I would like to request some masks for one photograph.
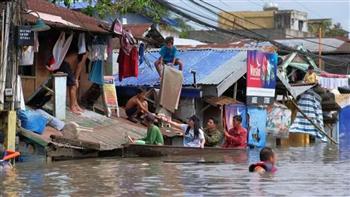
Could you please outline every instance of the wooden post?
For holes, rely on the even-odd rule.
[[[233,97],[236,101],[237,93],[237,81],[234,85]]]
[[[318,53],[319,57],[319,68],[322,69],[323,69],[322,62],[322,57],[321,59],[322,51],[322,42],[321,44],[322,38],[322,28],[320,24],[319,31],[319,55]]]
[[[67,74],[63,73],[61,74],[54,74],[53,77],[53,86],[55,94],[54,95],[54,116],[59,119],[61,120],[65,120],[66,118],[66,90],[67,92],[66,80]]]
[[[12,110],[7,112],[7,120],[6,135],[5,146],[6,144],[6,149],[15,150],[16,140],[16,111]]]

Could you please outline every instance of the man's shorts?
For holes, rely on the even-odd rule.
[[[133,116],[133,114],[134,116],[137,111],[138,110],[137,107],[132,107],[132,108],[125,110],[126,115],[129,117]]]
[[[61,65],[59,69],[54,72],[63,72],[67,74],[67,86],[72,86],[76,85],[76,79],[74,74],[71,69],[69,64],[68,63],[64,61]]]

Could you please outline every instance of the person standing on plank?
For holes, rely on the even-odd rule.
[[[181,60],[177,57],[177,49],[174,45],[174,38],[172,37],[167,37],[165,40],[165,46],[161,47],[160,52],[159,52],[161,56],[160,57],[155,63],[155,66],[160,77],[162,73],[162,67],[164,64],[167,65],[169,64],[174,65],[179,65],[179,70],[183,71],[183,64]]]

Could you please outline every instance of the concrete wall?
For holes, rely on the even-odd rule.
[[[274,12],[276,11],[243,11],[243,12],[219,13],[219,19],[218,17],[219,27],[223,28],[232,29],[241,29],[241,28],[232,24],[232,22],[225,20],[225,18],[229,19],[249,29],[256,29],[267,28],[269,29],[274,28]],[[249,21],[253,23],[248,22],[238,18],[232,15],[235,15],[245,19]],[[259,26],[253,24],[251,23],[259,24]]]

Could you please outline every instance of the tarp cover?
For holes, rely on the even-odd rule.
[[[299,107],[306,115],[308,117],[317,125],[321,128],[324,133],[325,129],[324,131],[323,115],[321,105],[321,97],[316,93],[312,90],[308,90],[308,91],[301,95],[300,100],[299,98],[298,105]],[[319,137],[324,141],[327,141],[326,137],[319,132],[316,127],[299,112],[298,112],[296,117],[289,130],[289,132],[302,133],[304,133]]]
[[[260,148],[265,147],[266,141],[266,126],[267,114],[266,109],[257,107],[248,107],[247,113],[249,114],[249,119],[248,117],[249,125],[248,145],[252,146]]]
[[[350,115],[350,105],[348,106],[343,108],[340,113],[339,116],[339,130],[340,146],[343,147],[350,147],[350,123],[349,119]]]
[[[225,105],[225,122],[226,128],[225,128],[227,131],[232,128],[233,128],[233,117],[236,115],[240,115],[242,118],[242,126],[245,128],[247,128],[246,108],[246,106],[242,104],[227,104],[229,105]]]
[[[281,138],[288,138],[289,134],[289,127],[291,124],[291,118],[292,112],[287,107],[283,105],[278,103],[274,103],[274,104],[269,106],[267,109],[267,121],[266,132],[271,133],[274,137]]]

